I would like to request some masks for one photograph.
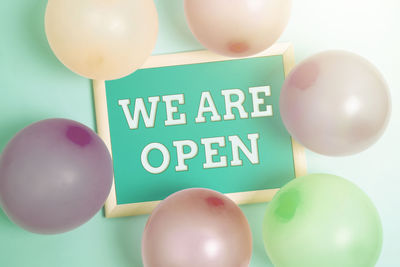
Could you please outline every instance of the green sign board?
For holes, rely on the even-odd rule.
[[[302,148],[292,140],[281,120],[279,112],[279,94],[286,75],[293,63],[292,50],[290,45],[280,44],[263,54],[250,58],[234,59],[221,57],[205,51],[156,56],[150,58],[144,67],[127,77],[117,80],[104,82],[94,81],[97,117],[99,133],[108,145],[114,161],[114,186],[106,205],[106,213],[108,217],[125,216],[151,212],[158,202],[173,193],[186,188],[201,187],[213,189],[226,194],[239,204],[268,201],[278,189],[305,170]]]

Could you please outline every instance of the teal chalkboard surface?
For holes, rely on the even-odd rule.
[[[94,81],[96,112],[99,133],[110,149],[114,163],[114,186],[106,204],[106,217],[127,216],[148,213],[156,206],[158,202],[174,192],[187,188],[202,187],[213,189],[226,194],[239,204],[261,202],[270,200],[277,189],[296,177],[305,173],[305,162],[303,148],[293,141],[282,123],[279,112],[279,94],[286,75],[293,65],[293,51],[290,44],[278,44],[262,54],[248,58],[235,59],[222,57],[207,51],[200,51],[168,55],[154,56],[139,70],[127,77],[117,80],[104,82]]]

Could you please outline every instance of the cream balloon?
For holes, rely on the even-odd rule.
[[[111,80],[120,78],[130,74],[140,67],[151,53],[155,45],[158,31],[158,18],[156,8],[153,0],[115,0],[111,1],[101,0],[49,0],[45,17],[45,30],[50,45],[57,58],[71,70],[87,78],[102,80]]]
[[[187,21],[192,32],[195,36],[204,46],[213,51],[220,54],[233,57],[242,57],[252,55],[262,51],[271,46],[280,36],[284,30],[289,20],[291,8],[291,0],[185,0],[184,4]]]

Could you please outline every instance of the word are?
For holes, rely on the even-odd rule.
[[[122,109],[130,129],[137,129],[139,125],[139,119],[141,114],[146,128],[154,128],[158,105],[160,101],[160,96],[147,97],[150,104],[150,112],[147,111],[143,98],[136,98],[133,113],[130,111],[131,99],[123,99],[118,101],[118,104]],[[225,113],[223,116],[223,120],[234,120],[235,116],[232,109],[237,109],[241,120],[250,117],[243,105],[245,99],[245,95],[243,91],[239,89],[228,89],[226,90],[221,90],[221,94],[224,98],[225,104]],[[166,110],[166,115],[165,126],[182,125],[187,123],[187,117],[185,113],[180,113],[178,107],[173,104],[181,105],[185,104],[185,99],[184,94],[176,94],[162,96],[162,100],[165,104]],[[259,87],[253,87],[249,88],[249,92],[252,96],[253,110],[250,115],[252,118],[259,117],[266,117],[274,115],[272,105],[266,105],[263,98],[260,97],[260,93],[266,96],[271,96],[271,90],[270,86],[261,86]],[[197,116],[194,121],[197,123],[202,123],[206,122],[205,113],[211,113],[210,120],[213,122],[222,120],[222,118],[217,109],[210,91],[204,91],[201,95]],[[237,100],[232,100],[234,96]]]
[[[150,143],[142,150],[141,157],[141,162],[144,169],[153,174],[158,174],[167,170],[170,164],[170,152],[162,143]],[[248,139],[251,142],[249,150],[238,135],[228,136],[228,139],[231,144],[232,158],[230,162],[230,166],[240,166],[244,164],[240,156],[239,150],[243,152],[243,153],[252,164],[259,164],[259,158],[258,145],[259,133],[248,134]],[[226,137],[213,137],[211,138],[201,138],[201,143],[204,147],[205,155],[205,162],[202,167],[205,169],[227,167],[228,165],[227,155],[219,155],[219,149],[214,147],[226,147]],[[173,145],[176,149],[177,157],[177,164],[174,169],[177,171],[188,171],[188,167],[185,161],[197,157],[199,149],[197,143],[191,140],[182,140],[180,141],[173,141]],[[149,154],[153,150],[157,150],[161,152],[163,159],[161,165],[157,167],[151,165],[148,158]],[[185,147],[189,147],[189,151],[185,153]]]

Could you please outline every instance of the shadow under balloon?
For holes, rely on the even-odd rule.
[[[186,51],[204,49],[191,32],[186,21],[184,10],[184,0],[155,0],[159,18],[159,27],[158,40],[154,52],[156,54],[173,53],[179,51]]]
[[[21,20],[20,28],[18,32],[22,40],[25,40],[25,49],[28,50],[31,55],[35,55],[35,64],[43,64],[44,66],[48,66],[49,70],[61,69],[65,72],[65,68],[61,62],[59,62],[49,46],[45,32],[45,14],[48,0],[37,0],[33,1],[29,0],[21,0],[21,2],[19,13],[20,17],[15,19]]]
[[[0,227],[1,229],[12,228],[17,228],[17,227],[8,217],[0,206]]]
[[[245,215],[248,220],[252,232],[253,242],[253,253],[251,262],[250,266],[256,266],[273,267],[273,265],[268,257],[266,252],[264,248],[263,237],[263,222],[266,209],[268,203],[259,203],[261,204],[256,204],[242,205],[240,206]]]
[[[141,245],[143,232],[149,215],[140,215],[142,216],[137,216],[113,219],[117,225],[118,224],[115,236],[115,243],[119,248],[120,257],[126,258],[127,266],[135,267],[143,266],[142,260],[141,249]]]

